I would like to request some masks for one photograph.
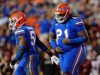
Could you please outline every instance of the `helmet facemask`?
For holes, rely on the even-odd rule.
[[[18,23],[22,18],[22,17],[18,19],[14,18],[14,19],[9,18],[9,29],[14,31],[15,30]],[[24,24],[25,22],[23,24],[18,27],[16,28],[18,28]]]
[[[14,12],[16,13],[12,13],[14,14],[10,16],[9,21],[9,29],[13,31],[14,31],[22,26],[26,23],[26,15],[22,12]]]
[[[9,18],[9,29],[13,31],[16,29],[16,21],[12,19]]]
[[[60,14],[57,12],[55,12],[55,17],[58,23],[64,23],[65,22],[67,18],[66,19],[67,14]]]

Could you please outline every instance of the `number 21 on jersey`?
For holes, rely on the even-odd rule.
[[[62,35],[63,31],[61,29],[57,29],[56,33],[57,31],[57,39],[59,39]],[[68,37],[68,30],[66,30],[68,29],[64,30],[64,34],[67,39]]]

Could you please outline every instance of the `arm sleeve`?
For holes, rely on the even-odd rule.
[[[50,32],[56,34],[55,27],[56,22],[55,19],[53,21],[52,19],[51,26]]]
[[[25,51],[25,46],[20,46],[15,57],[15,61],[16,59],[17,61],[21,59]]]
[[[21,59],[25,51],[25,46],[24,45],[20,46],[19,43],[19,36],[25,37],[25,31],[23,30],[19,30],[21,31],[16,31],[15,34],[16,41],[16,45],[18,45],[18,50],[16,54],[15,59],[17,61]]]
[[[16,45],[20,44],[19,43],[18,37],[21,36],[25,37],[25,30],[17,30],[19,31],[15,31],[14,35],[15,34]]]
[[[79,17],[75,22],[76,31],[77,35],[78,33],[86,30],[83,22]],[[71,39],[70,40],[70,44],[81,44],[85,42],[85,37],[83,36],[79,36],[79,37]]]
[[[50,56],[52,56],[53,55],[49,49],[39,40],[37,36],[36,37],[36,46],[37,46],[42,50],[48,54]]]
[[[53,20],[51,26],[52,24],[50,31],[50,33],[53,33],[55,35],[56,34],[55,27],[56,22],[57,21]],[[56,39],[52,39],[51,41],[50,39],[50,44],[53,48],[55,51],[57,46]],[[51,37],[53,36],[48,36]]]

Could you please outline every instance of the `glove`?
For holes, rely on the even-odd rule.
[[[64,53],[61,49],[60,47],[56,47],[56,53]]]
[[[51,57],[51,61],[53,65],[55,63],[57,66],[59,63],[59,58],[54,55]]]
[[[10,65],[11,69],[14,69],[14,66],[17,61],[14,59],[15,60],[11,60]]]

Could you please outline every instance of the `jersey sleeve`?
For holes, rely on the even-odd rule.
[[[86,30],[83,22],[81,18],[75,18],[75,24],[74,22],[75,26],[75,28],[77,35],[80,31],[81,32]],[[81,44],[85,42],[85,38],[82,36],[78,36],[80,37],[75,37],[77,38],[70,39],[70,44]]]
[[[52,34],[56,35],[55,25],[57,24],[56,19],[53,19],[52,21],[52,25],[50,31],[50,33],[54,33]],[[50,43],[50,44],[54,50],[56,50],[57,44],[55,39],[49,41]]]
[[[83,31],[87,29],[85,27],[83,21],[81,18],[76,18],[75,24],[76,30],[77,33]]]
[[[16,30],[14,34],[15,34],[16,44],[17,46],[18,44],[18,50],[15,57],[15,61],[16,59],[17,61],[21,59],[25,51],[25,49],[26,47],[22,45],[21,47],[19,44],[19,36],[21,36],[25,37],[25,33],[26,34],[24,29],[19,29],[17,30]]]
[[[14,34],[15,34],[16,44],[20,44],[19,43],[18,37],[21,36],[25,37],[25,30],[21,29],[20,30],[16,30]]]
[[[51,23],[51,27],[50,32],[56,34],[55,29],[56,20],[54,18]]]

